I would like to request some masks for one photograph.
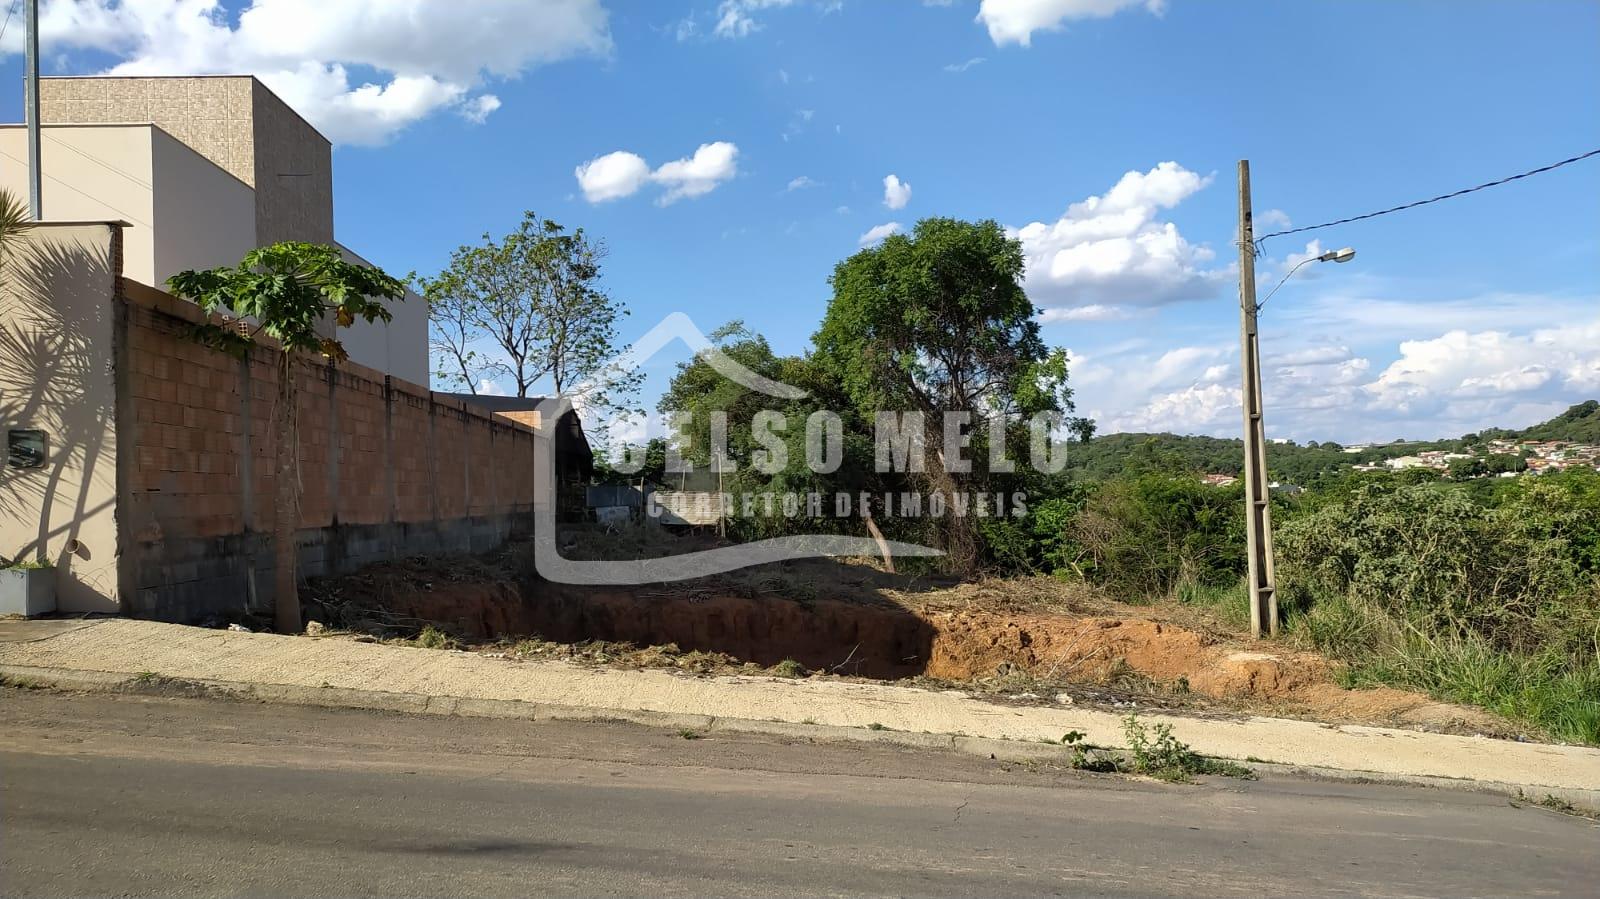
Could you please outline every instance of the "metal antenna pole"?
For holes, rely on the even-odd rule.
[[[33,220],[42,222],[42,174],[40,154],[40,115],[38,59],[39,55],[38,12],[38,0],[27,0],[27,14],[25,46],[25,97],[29,172],[30,212]]]
[[[1248,581],[1252,635],[1258,638],[1265,634],[1276,634],[1278,622],[1268,481],[1265,457],[1266,447],[1263,418],[1254,262],[1255,258],[1249,167],[1247,159],[1238,163],[1241,332],[1241,352],[1243,423],[1245,497],[1247,521]]]

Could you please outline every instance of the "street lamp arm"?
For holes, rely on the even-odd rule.
[[[1311,262],[1327,262],[1346,263],[1355,257],[1355,251],[1351,248],[1347,247],[1339,250],[1329,251],[1317,256],[1306,258],[1292,267],[1267,295],[1255,305],[1258,312],[1274,294],[1302,267]]]
[[[1313,261],[1320,261],[1320,257],[1311,257],[1301,261],[1290,269],[1284,276],[1265,297],[1256,304],[1256,310],[1258,311],[1263,308],[1266,303],[1300,268]]]

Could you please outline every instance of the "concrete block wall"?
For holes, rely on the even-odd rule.
[[[124,601],[129,614],[189,622],[247,608],[270,608],[273,555],[270,544],[276,482],[272,412],[277,392],[276,349],[257,345],[244,360],[203,347],[188,336],[201,317],[196,306],[125,280],[118,326],[124,347],[118,414],[127,473],[120,490],[118,518],[126,529]],[[303,577],[342,573],[372,562],[416,554],[488,551],[532,527],[535,431],[524,425],[354,364],[330,366],[315,356],[298,360],[299,569]]]

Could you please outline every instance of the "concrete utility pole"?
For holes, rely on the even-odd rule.
[[[1245,498],[1247,522],[1248,589],[1253,637],[1276,633],[1278,621],[1268,481],[1265,458],[1266,446],[1263,418],[1254,262],[1255,257],[1248,159],[1238,162],[1241,335],[1241,349]]]
[[[30,209],[33,221],[42,221],[42,175],[40,153],[40,114],[38,61],[39,45],[38,0],[27,0],[27,14],[25,46],[25,98],[29,171]]]

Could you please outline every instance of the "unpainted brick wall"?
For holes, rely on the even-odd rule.
[[[277,349],[259,344],[242,360],[196,343],[189,333],[202,319],[197,307],[133,282],[124,282],[123,338],[126,347],[121,408],[123,452],[130,453],[119,509],[130,541],[133,614],[187,621],[270,602],[275,480],[273,414],[278,378]],[[303,575],[332,573],[388,557],[428,551],[479,551],[532,526],[535,430],[355,364],[331,365],[307,355],[296,366],[299,388],[300,569]]]

